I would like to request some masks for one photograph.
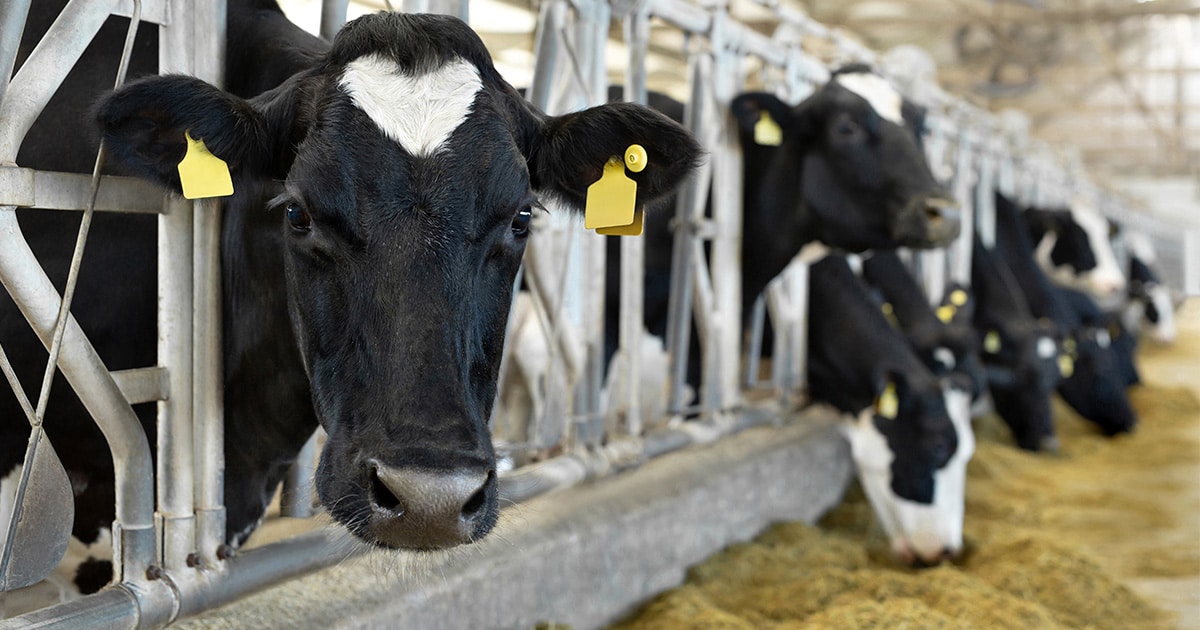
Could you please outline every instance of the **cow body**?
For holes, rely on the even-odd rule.
[[[221,229],[227,536],[236,545],[251,532],[296,453],[319,423],[329,434],[316,478],[319,495],[333,517],[364,541],[386,547],[428,549],[470,542],[487,534],[497,519],[495,463],[486,423],[493,400],[511,290],[540,193],[576,209],[610,157],[639,142],[648,152],[651,166],[636,175],[639,203],[655,207],[696,163],[699,146],[680,126],[643,107],[616,105],[548,118],[525,102],[496,72],[481,41],[463,22],[445,16],[376,14],[349,23],[330,44],[290,24],[273,1],[231,2],[228,9],[227,92],[182,75],[144,78],[102,98],[94,111],[113,165],[179,192],[185,130],[230,165],[236,193],[226,201]],[[111,245],[98,218],[89,255],[102,260],[107,253],[137,269],[126,285],[136,304],[106,320],[122,325],[93,325],[97,309],[114,308],[107,293],[93,305],[82,290],[74,312],[114,369],[109,347],[123,347],[127,331],[149,338],[149,346],[120,355],[139,367],[154,363],[154,218],[138,246]],[[77,501],[93,502],[80,515],[98,524],[112,521],[111,469],[106,453],[64,454],[69,471],[82,460],[106,464]],[[50,436],[92,426],[82,408],[73,409],[64,383],[51,403]],[[24,324],[9,306],[0,303],[1,342]],[[2,429],[22,437],[29,428],[9,424],[20,415],[4,414]],[[70,257],[59,251],[46,262],[51,274]],[[31,242],[61,226],[31,229]],[[35,166],[62,170],[70,167],[50,159]],[[117,49],[89,51],[95,57],[116,56]],[[106,281],[118,266],[94,271]],[[150,413],[141,414],[151,436]]]
[[[893,552],[905,561],[932,565],[961,551],[966,465],[974,450],[967,391],[952,387],[945,390],[897,330],[890,326],[880,309],[868,299],[867,288],[853,273],[843,256],[829,255],[811,265],[809,284],[810,313],[808,363],[811,396],[816,400],[828,402],[851,419],[842,426],[851,448],[861,484],[891,540]]]
[[[1048,320],[1055,326],[1057,336],[1063,341],[1070,368],[1065,370],[1057,390],[1064,400],[1082,416],[1095,423],[1108,435],[1130,431],[1137,422],[1111,353],[1111,339],[1106,330],[1085,326],[1081,314],[1057,287],[1053,286],[1034,260],[1034,252],[1018,206],[997,193],[996,206],[997,252],[1007,265],[1028,302],[1034,316]]]

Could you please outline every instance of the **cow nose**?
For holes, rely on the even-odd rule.
[[[960,223],[961,219],[960,211],[957,202],[951,199],[940,197],[929,197],[924,200],[924,211],[927,219],[932,223],[936,223],[944,221],[956,224]]]
[[[370,529],[380,544],[393,548],[426,549],[446,548],[473,541],[476,527],[489,504],[493,504],[496,492],[495,474],[493,470],[470,470],[438,471],[407,467],[395,468],[371,459],[368,463],[370,479],[370,497],[373,509],[370,519]]]

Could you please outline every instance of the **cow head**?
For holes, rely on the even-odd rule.
[[[482,42],[463,22],[447,16],[381,13],[347,23],[324,58],[271,91],[248,102],[198,80],[179,75],[137,81],[104,98],[96,111],[110,154],[135,173],[180,191],[176,166],[184,155],[185,130],[230,165],[239,195],[270,187],[273,200],[247,207],[277,217],[261,246],[278,248],[286,286],[286,308],[319,421],[329,434],[315,481],[321,499],[334,518],[364,540],[389,548],[440,549],[481,538],[498,518],[495,460],[488,429],[512,288],[540,193],[578,209],[608,160],[636,142],[647,150],[650,165],[642,172],[626,174],[637,182],[637,204],[652,204],[666,196],[697,161],[698,145],[680,126],[647,108],[617,103],[555,118],[536,111],[497,73]]]
[[[1126,288],[1126,280],[1118,264],[1111,243],[1112,227],[1108,220],[1081,202],[1075,202],[1069,209],[1049,210],[1026,209],[1026,220],[1029,224],[1039,264],[1056,283],[1087,292],[1098,299],[1111,302]]]
[[[860,66],[851,66],[835,74],[832,80],[793,109],[769,93],[742,94],[731,103],[744,147],[754,144],[755,128],[766,114],[780,125],[783,142],[765,174],[764,195],[783,195],[782,200],[763,200],[766,204],[781,203],[785,210],[806,214],[802,227],[812,231],[811,238],[852,251],[899,246],[926,248],[948,245],[960,232],[959,210],[947,191],[936,182],[913,129],[919,126],[917,107],[905,105],[899,93],[881,77]]]
[[[969,395],[952,387],[944,393],[935,380],[919,374],[882,370],[876,384],[876,401],[852,420],[842,424],[842,431],[849,441],[861,485],[891,542],[892,549],[898,558],[910,564],[928,566],[956,556],[961,552],[964,508],[966,466],[974,451],[974,438],[969,415]]]
[[[1056,452],[1058,444],[1054,429],[1050,399],[1061,377],[1060,345],[1056,338],[1056,330],[1048,321],[1029,319],[1011,321],[991,320],[985,315],[978,329],[981,339],[981,356],[996,411],[1010,428],[1018,446],[1026,450]]]
[[[1151,338],[1161,343],[1173,343],[1177,335],[1174,313],[1174,302],[1171,290],[1168,286],[1160,282],[1158,277],[1143,256],[1135,253],[1130,256],[1129,307],[1133,312],[1133,317],[1126,322],[1129,329],[1136,330],[1144,320]]]
[[[1107,435],[1131,432],[1136,424],[1137,418],[1125,392],[1125,376],[1119,368],[1113,337],[1107,326],[1084,326],[1072,332],[1064,341],[1063,353],[1060,360],[1070,367],[1058,389],[1063,399],[1083,417],[1093,422]]]

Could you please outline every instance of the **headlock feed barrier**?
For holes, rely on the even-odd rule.
[[[936,176],[946,182],[964,211],[961,239],[944,250],[912,254],[911,263],[935,302],[948,280],[968,284],[972,233],[994,240],[993,190],[1039,205],[1064,205],[1080,198],[1123,225],[1135,224],[1154,240],[1167,281],[1177,287],[1192,281],[1200,238],[1169,229],[1089,182],[1082,172],[997,118],[940,91],[929,76],[910,76],[911,63],[875,55],[848,37],[772,0],[756,0],[781,26],[771,39],[736,21],[727,4],[676,0],[544,0],[538,9],[533,80],[526,97],[551,114],[603,103],[608,97],[607,47],[613,22],[620,21],[624,100],[647,102],[647,64],[651,26],[679,30],[689,86],[684,122],[707,150],[707,160],[679,193],[673,221],[674,239],[667,339],[658,343],[642,330],[642,239],[620,239],[620,293],[619,349],[608,366],[604,351],[605,238],[539,215],[514,298],[493,425],[503,496],[515,502],[635,466],[652,457],[769,421],[804,400],[807,274],[802,260],[772,284],[753,309],[749,345],[743,350],[741,310],[741,150],[727,104],[748,85],[767,89],[795,105],[830,77],[829,62],[866,61],[884,71],[912,98],[930,109],[925,146]],[[0,10],[0,282],[46,346],[58,348],[57,365],[103,431],[111,451],[117,479],[113,545],[114,587],[0,623],[2,629],[44,622],[103,627],[159,627],[280,580],[328,565],[345,555],[326,528],[237,554],[224,541],[219,241],[221,207],[217,201],[184,201],[130,178],[33,171],[15,163],[23,137],[109,15],[129,17],[130,28],[158,30],[160,72],[189,73],[220,86],[226,10],[221,0],[72,0],[11,80],[30,0],[6,0]],[[62,301],[17,226],[16,207],[58,211],[137,212],[158,214],[158,364],[116,372],[106,369],[76,321],[57,318]],[[69,491],[40,502],[20,499],[33,489],[62,487],[47,439],[35,429],[25,475],[10,477],[0,498],[0,584],[7,591],[39,580],[57,563],[63,541],[48,531],[32,532],[20,521],[43,509],[51,519],[71,513]],[[302,452],[288,482],[286,514],[308,515],[316,438]],[[131,405],[157,402],[157,468]],[[7,364],[30,360],[0,352],[0,363],[38,428],[45,403],[16,383]],[[770,383],[759,382],[762,321],[768,316],[776,333]],[[467,2],[410,0],[395,3],[396,10],[445,12],[468,17]],[[347,0],[324,2],[321,33],[329,38],[346,18]],[[700,356],[701,382],[693,393],[685,382],[689,352]],[[690,347],[693,325],[700,344]],[[832,51],[825,60],[809,51]]]

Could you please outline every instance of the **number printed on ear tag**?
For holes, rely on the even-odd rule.
[[[621,158],[613,157],[605,165],[600,179],[588,187],[585,205],[585,228],[592,229],[622,226],[627,226],[634,222],[637,186],[635,181],[625,175],[625,165]]]
[[[780,146],[782,143],[782,128],[777,124],[766,110],[761,112],[760,118],[756,123],[754,129],[754,135],[755,143],[764,146]]]
[[[643,232],[643,226],[644,208],[636,208],[633,221],[630,225],[622,226],[616,226],[596,229],[597,234],[609,236],[641,236]]]
[[[185,138],[187,142],[187,148],[184,158],[178,165],[178,169],[183,195],[187,199],[195,199],[230,196],[234,191],[230,173],[226,162],[210,152],[202,140],[192,138],[189,132],[185,131]]]

